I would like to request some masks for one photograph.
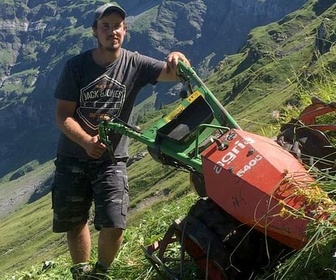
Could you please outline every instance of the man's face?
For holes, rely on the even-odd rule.
[[[98,20],[96,25],[93,29],[94,34],[97,39],[100,46],[106,50],[111,51],[115,51],[119,49],[123,43],[126,32],[126,28],[125,23],[123,19],[119,13],[114,12],[107,15]]]

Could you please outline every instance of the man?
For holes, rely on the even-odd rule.
[[[106,114],[117,117],[125,122],[129,122],[135,99],[139,91],[147,84],[154,84],[158,81],[177,81],[176,70],[178,59],[189,65],[188,61],[181,52],[173,52],[168,55],[166,62],[153,59],[143,55],[123,49],[122,44],[126,35],[125,11],[121,8],[112,4],[106,4],[96,8],[92,29],[98,44],[96,48],[78,55],[67,62],[58,83],[55,93],[57,99],[56,112],[56,122],[61,131],[55,164],[56,169],[52,193],[52,202],[54,211],[53,226],[53,232],[67,232],[68,247],[74,265],[71,269],[74,279],[102,279],[109,274],[109,269],[121,245],[123,238],[123,231],[126,227],[126,214],[129,200],[126,170],[126,163],[128,156],[128,138],[118,134],[111,135],[114,157],[117,162],[113,163],[106,147],[99,139],[97,130],[100,116]],[[89,212],[93,201],[95,206],[94,226],[99,231],[98,246],[98,259],[92,271],[89,265],[91,246],[91,238],[88,224]]]

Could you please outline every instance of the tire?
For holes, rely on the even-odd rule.
[[[205,248],[212,244],[208,257],[220,266],[224,270],[226,274],[224,279],[235,280],[255,279],[259,275],[270,274],[274,268],[279,262],[279,259],[284,256],[288,256],[289,248],[270,238],[266,237],[261,233],[241,223],[222,209],[209,198],[203,199],[197,201],[191,208],[185,220],[198,220],[192,224],[201,229],[202,226],[210,231],[207,234],[209,240],[204,241],[204,239],[195,241],[201,247]]]

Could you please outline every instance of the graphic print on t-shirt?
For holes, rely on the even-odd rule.
[[[96,130],[98,129],[99,120],[100,116],[107,114],[114,117],[118,117],[125,101],[126,93],[126,87],[122,84],[107,75],[103,75],[91,83],[87,86],[81,89],[80,94],[80,103],[77,112],[78,115],[91,129]]]

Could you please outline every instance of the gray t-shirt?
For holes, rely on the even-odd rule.
[[[84,130],[91,135],[96,135],[98,132],[99,116],[103,114],[108,114],[112,116],[117,117],[126,123],[130,122],[131,114],[138,92],[147,84],[155,84],[164,64],[164,62],[137,53],[122,49],[120,57],[106,67],[102,67],[95,63],[92,56],[92,50],[85,52],[74,57],[67,61],[59,80],[55,93],[55,98],[69,101],[73,101],[77,103],[77,108],[73,117],[77,120]],[[80,146],[61,133],[59,140],[57,153],[68,156],[79,158],[89,158],[85,150]],[[113,143],[114,156],[117,158],[124,158],[128,157],[128,137],[118,134],[114,134],[110,136]]]

